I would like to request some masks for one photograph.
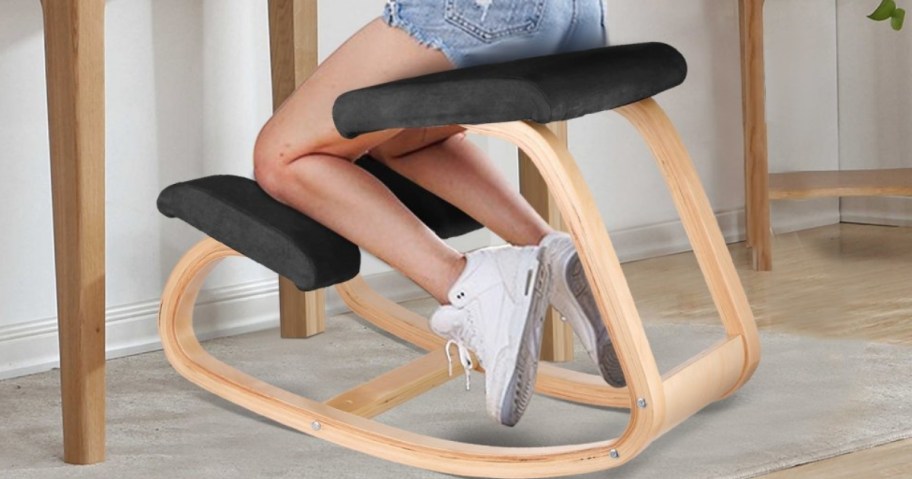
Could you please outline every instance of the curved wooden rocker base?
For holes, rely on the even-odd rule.
[[[200,242],[181,259],[170,276],[162,297],[159,326],[166,357],[180,374],[210,392],[289,427],[380,458],[439,472],[482,477],[551,477],[586,473],[616,467],[632,459],[655,439],[708,404],[732,394],[750,378],[759,360],[759,344],[751,310],[708,202],[688,156],[669,120],[654,101],[649,99],[617,109],[642,133],[655,155],[665,176],[728,336],[662,377],[659,373],[623,272],[588,188],[569,152],[546,127],[526,121],[484,125],[464,125],[469,131],[504,138],[522,148],[540,170],[573,237],[600,310],[617,350],[629,387],[612,389],[598,376],[567,370],[542,361],[535,389],[542,394],[587,404],[630,408],[631,420],[620,438],[580,444],[543,447],[501,447],[457,442],[413,433],[368,419],[449,380],[442,340],[430,331],[425,319],[380,296],[359,277],[336,286],[343,300],[360,316],[392,334],[432,352],[322,403],[301,397],[250,376],[214,358],[202,348],[192,329],[193,306],[206,276],[224,258],[240,254],[210,237]]]

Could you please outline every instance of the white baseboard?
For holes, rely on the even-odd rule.
[[[883,225],[911,227],[912,223],[912,197],[866,197],[864,198],[842,198],[841,203],[841,217],[843,222],[853,223]]]
[[[204,339],[226,336],[279,327],[277,280],[267,280],[202,291],[197,302],[195,324],[199,336]],[[0,379],[15,377],[51,370],[59,365],[56,316],[0,328]],[[109,308],[106,313],[106,332],[107,358],[111,359],[161,349],[157,329],[158,299]],[[680,221],[663,223],[611,232],[612,241],[621,261],[630,261],[683,252],[691,249]],[[428,297],[425,291],[396,271],[366,275],[365,280],[383,296],[398,302]],[[744,240],[744,210],[730,210],[716,215],[726,241],[730,243]],[[800,229],[838,222],[827,215],[804,217],[788,224],[786,229]],[[334,315],[349,311],[332,287],[327,290],[327,315]]]
[[[771,220],[773,232],[773,236],[827,225],[840,223],[839,200],[835,198],[816,198],[811,199],[788,201],[775,201],[771,203]]]
[[[681,222],[673,221],[611,232],[611,238],[621,262],[632,261],[689,251],[692,249]],[[800,208],[790,208],[784,211],[774,211],[773,220],[773,235],[839,223],[839,214],[836,208],[818,204]],[[744,209],[721,211],[715,215],[727,244],[744,241],[746,223]]]
[[[623,262],[632,261],[678,253],[692,250],[680,219],[656,224],[614,231],[609,231],[612,242],[619,258]],[[716,218],[727,243],[742,241],[744,237],[744,210],[731,210],[717,213]]]
[[[268,280],[201,291],[198,299],[194,319],[195,329],[202,339],[228,336],[278,327],[278,280]],[[56,316],[0,328],[0,379],[16,377],[50,370],[59,367],[58,344]],[[112,359],[161,349],[157,328],[159,299],[109,308],[106,312],[106,358]],[[398,302],[427,297],[425,291],[397,272],[392,271],[367,276],[366,281],[382,295]],[[326,298],[327,316],[350,311],[333,288],[328,288]]]

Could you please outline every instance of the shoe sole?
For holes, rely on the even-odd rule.
[[[530,304],[521,337],[516,366],[501,403],[499,418],[500,423],[507,426],[514,426],[522,416],[533,395],[542,340],[545,311],[549,304],[548,299],[550,292],[550,268],[543,259],[544,248],[537,253],[537,262],[534,283],[530,285],[533,289],[529,298]]]
[[[615,350],[604,324],[595,324],[600,315],[583,268],[578,256],[574,256],[568,264],[565,274],[565,279],[572,295],[583,312],[582,316],[596,334],[595,342],[596,356],[592,358],[597,364],[604,380],[611,386],[620,388],[627,384]],[[593,351],[588,351],[592,357]]]

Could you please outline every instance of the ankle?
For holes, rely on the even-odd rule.
[[[541,244],[545,237],[557,231],[552,228],[548,228],[539,231],[535,243],[531,244],[534,246],[541,245]]]
[[[441,305],[446,305],[450,304],[448,294],[457,280],[464,270],[467,264],[465,254],[460,253],[448,266],[444,275],[440,287],[435,290],[432,294]]]
[[[547,236],[553,234],[557,232],[557,230],[548,228],[550,229],[546,230],[539,239],[538,243],[536,244],[541,244],[542,240]]]

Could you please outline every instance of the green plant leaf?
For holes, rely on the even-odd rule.
[[[882,0],[881,4],[877,8],[873,13],[868,16],[871,20],[880,21],[890,19],[894,13],[896,9],[895,0]]]
[[[901,30],[904,22],[905,14],[905,10],[901,8],[897,8],[891,18],[891,24],[893,29],[897,31]]]

